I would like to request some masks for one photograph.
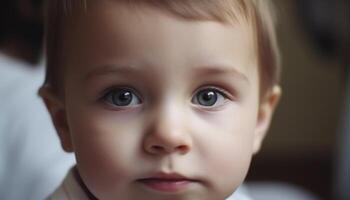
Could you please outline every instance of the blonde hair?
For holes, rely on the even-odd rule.
[[[243,19],[253,27],[255,44],[257,53],[259,69],[261,94],[266,92],[279,82],[280,76],[280,58],[275,31],[275,20],[274,9],[270,0],[113,0],[135,5],[143,5],[152,6],[188,20],[207,20],[216,21],[224,23],[228,23]],[[61,43],[60,37],[62,29],[64,28],[64,18],[77,7],[88,10],[88,0],[48,0],[46,7],[46,38],[47,70],[45,84],[50,84],[57,93],[60,80],[60,74],[62,70],[58,70],[59,67],[62,67],[60,62],[62,58]]]

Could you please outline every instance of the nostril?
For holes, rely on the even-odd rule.
[[[189,151],[189,147],[186,145],[181,145],[177,147],[176,146],[177,151],[179,151],[181,153],[187,153],[185,152]]]
[[[157,145],[153,145],[152,148],[154,152],[160,152],[164,151],[164,148],[161,146]]]

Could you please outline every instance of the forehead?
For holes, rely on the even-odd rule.
[[[66,65],[75,66],[69,68],[74,70],[78,66],[84,66],[84,68],[79,68],[79,71],[92,71],[99,66],[104,66],[112,64],[137,66],[146,66],[150,70],[157,66],[164,66],[160,69],[167,70],[178,69],[182,67],[195,66],[235,66],[241,69],[240,71],[249,69],[250,66],[255,64],[255,58],[252,41],[252,32],[248,24],[241,23],[229,24],[220,23],[215,21],[191,20],[180,18],[152,7],[144,6],[131,7],[119,2],[103,0],[98,3],[89,4],[88,10],[82,9],[74,13],[67,18],[63,34],[63,44],[66,61],[70,61]],[[249,73],[245,71],[242,73]]]

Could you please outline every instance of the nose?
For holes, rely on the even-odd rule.
[[[183,155],[188,153],[192,148],[192,141],[191,134],[187,132],[186,127],[186,122],[180,112],[174,110],[168,109],[167,111],[156,114],[156,117],[153,117],[148,130],[144,139],[144,143],[143,145],[145,150],[148,154],[157,155],[175,154],[179,154]]]

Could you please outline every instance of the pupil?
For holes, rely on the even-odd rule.
[[[115,104],[119,106],[125,106],[130,104],[132,100],[132,96],[131,92],[125,91],[121,91],[119,92],[115,95],[113,99]]]
[[[217,100],[217,94],[213,91],[204,91],[200,93],[198,99],[199,104],[203,105],[204,106],[211,106],[215,104]]]

